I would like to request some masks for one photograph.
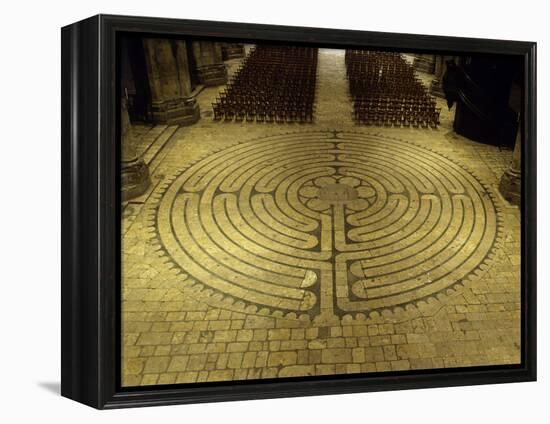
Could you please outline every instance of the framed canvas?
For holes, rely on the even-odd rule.
[[[536,43],[526,42],[169,19],[99,15],[62,28],[62,395],[96,408],[109,408],[528,381],[536,380]]]

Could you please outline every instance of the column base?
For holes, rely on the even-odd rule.
[[[499,190],[503,197],[512,204],[519,206],[521,201],[521,172],[510,169],[505,171],[501,178],[499,186]]]
[[[221,64],[209,65],[200,67],[197,69],[200,82],[205,86],[214,86],[226,84],[228,79],[227,75],[227,71],[225,66],[222,62]]]
[[[435,79],[431,81],[430,90],[430,94],[436,97],[443,98],[445,98],[445,94],[442,87],[441,81],[439,79]]]
[[[196,122],[200,119],[200,108],[194,97],[189,97],[160,102],[153,102],[152,109],[153,117],[156,123],[171,125],[190,125]]]
[[[245,56],[245,52],[244,45],[240,44],[228,44],[224,46],[222,46],[222,54],[223,60],[228,60],[232,59],[241,58]]]
[[[141,195],[147,190],[151,183],[149,171],[148,167],[141,158],[139,158],[131,162],[123,162],[121,173],[121,200],[126,201]]]

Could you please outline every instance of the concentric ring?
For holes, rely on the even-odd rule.
[[[466,278],[486,260],[496,240],[499,220],[494,200],[489,190],[469,171],[440,154],[406,141],[366,133],[336,132],[304,132],[278,135],[241,143],[214,153],[190,166],[174,179],[163,192],[158,208],[156,223],[160,244],[177,265],[204,285],[233,299],[271,310],[330,317],[357,312],[367,312],[409,304],[444,291]]]

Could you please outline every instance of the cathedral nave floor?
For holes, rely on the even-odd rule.
[[[319,49],[315,120],[314,124],[239,123],[213,122],[210,107],[221,87],[206,87],[198,96],[202,119],[190,126],[135,126],[154,183],[145,194],[124,204],[122,228],[122,382],[123,386],[201,382],[519,363],[520,324],[520,218],[518,208],[508,204],[498,193],[498,180],[511,161],[511,151],[474,142],[452,132],[453,113],[440,98],[441,124],[437,129],[376,127],[354,124],[342,50]],[[240,59],[228,61],[230,73],[234,71]]]

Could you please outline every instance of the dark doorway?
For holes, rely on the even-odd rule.
[[[473,140],[485,143],[513,148],[517,132],[518,118],[518,111],[511,108],[510,103],[510,96],[513,83],[521,79],[522,71],[521,56],[487,55],[473,55],[466,57],[462,57],[459,64],[449,63],[443,82],[446,95],[448,101],[457,103],[456,113],[453,128],[457,133]]]
[[[129,37],[124,39],[122,46],[122,87],[128,99],[128,110],[131,122],[138,122],[153,123],[153,118],[151,108],[151,96],[146,64],[145,57],[145,52],[142,39],[137,37]]]

